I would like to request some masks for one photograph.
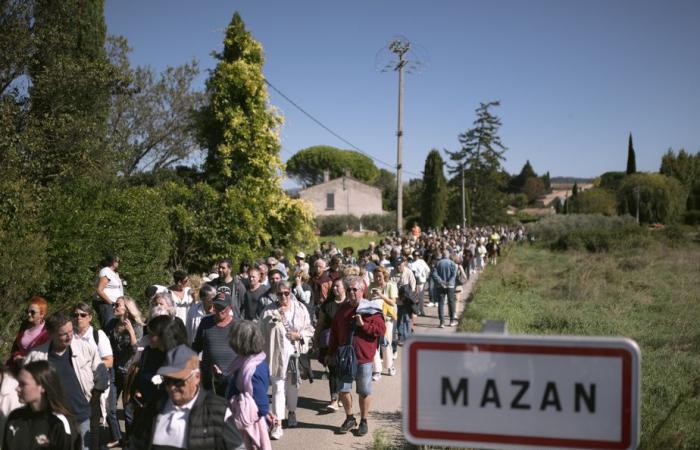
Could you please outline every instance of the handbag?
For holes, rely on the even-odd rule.
[[[335,357],[336,361],[336,371],[340,379],[341,378],[350,378],[355,379],[357,371],[357,359],[355,350],[352,344],[355,331],[355,323],[353,322],[351,331],[348,343],[337,348]]]

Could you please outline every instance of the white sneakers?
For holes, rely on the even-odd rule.
[[[381,373],[377,372],[372,375],[372,380],[375,381],[379,381],[381,378]]]
[[[270,432],[270,438],[274,440],[280,440],[283,435],[283,431],[281,425],[277,424],[275,424]]]
[[[392,366],[388,370],[388,375],[390,376],[394,376],[396,373],[396,368]]]

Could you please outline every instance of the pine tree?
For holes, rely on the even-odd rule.
[[[633,146],[633,142],[631,133],[629,133],[628,148],[627,167],[626,172],[628,175],[636,173],[636,161],[635,152]]]
[[[443,169],[444,163],[439,151],[433,149],[427,156],[423,173],[423,186],[421,208],[421,222],[424,227],[443,227],[446,215],[447,187]]]
[[[226,31],[223,53],[214,54],[219,61],[207,83],[209,103],[200,113],[202,142],[208,151],[205,167],[207,177],[212,184],[221,189],[238,182],[247,177],[258,179],[275,178],[282,167],[279,155],[280,148],[278,132],[283,119],[268,103],[268,95],[263,74],[264,55],[262,47],[246,29],[241,16],[236,11]]]
[[[500,102],[481,103],[476,110],[477,117],[473,123],[474,127],[459,135],[461,149],[454,152],[446,151],[455,165],[449,166],[451,174],[457,173],[463,164],[465,169],[465,183],[471,192],[471,213],[476,223],[493,223],[503,220],[505,208],[504,196],[501,191],[506,183],[500,163],[505,160],[504,154],[507,149],[502,143],[497,131],[501,125],[500,119],[488,110],[492,107],[499,106]]]

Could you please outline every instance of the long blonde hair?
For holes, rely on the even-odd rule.
[[[121,296],[116,301],[123,300],[127,312],[127,316],[131,321],[136,323],[142,326],[145,324],[141,313],[134,299],[128,296]]]

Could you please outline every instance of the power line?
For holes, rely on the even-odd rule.
[[[377,162],[382,164],[392,169],[396,169],[395,166],[379,159],[365,152],[359,148],[322,123],[321,121],[317,119],[273,85],[266,79],[265,80],[266,84],[301,112],[324,129],[340,140],[353,148],[353,149]],[[404,170],[404,172],[417,176],[421,176],[420,175],[410,172]]]

